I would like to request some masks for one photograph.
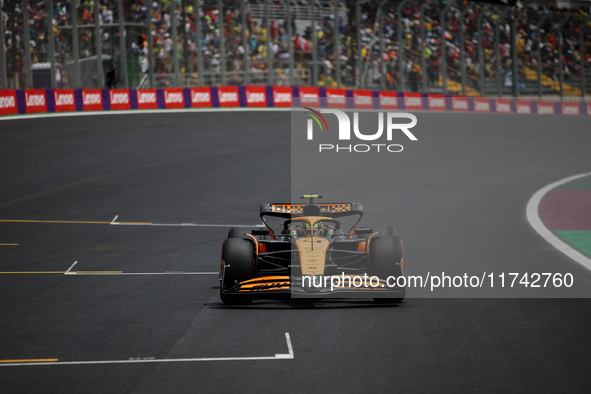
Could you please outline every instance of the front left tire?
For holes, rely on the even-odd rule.
[[[222,257],[223,262],[222,273],[222,280],[220,284],[220,298],[224,303],[233,305],[250,303],[253,299],[251,295],[226,293],[235,285],[254,277],[254,272],[256,257],[253,243],[246,239],[240,238],[229,238],[224,241]]]

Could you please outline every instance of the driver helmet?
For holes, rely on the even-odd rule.
[[[312,228],[313,233],[314,237],[330,237],[333,233],[333,229],[329,228],[322,223],[315,223]],[[311,234],[311,229],[309,223],[306,222],[301,225],[297,231],[297,235],[301,237],[309,237]]]

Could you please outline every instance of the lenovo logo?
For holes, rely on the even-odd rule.
[[[327,103],[330,104],[341,104],[345,105],[346,103],[346,98],[347,97],[335,95],[327,97]]]
[[[72,93],[66,94],[61,94],[56,92],[56,103],[55,101],[56,106],[74,105],[74,96]]]
[[[562,109],[562,113],[565,115],[579,115],[580,109],[578,105],[579,104],[573,105],[569,105],[563,104]]]
[[[354,98],[354,104],[357,105],[372,105],[372,97],[366,96],[358,96]]]
[[[232,102],[237,102],[238,100],[238,94],[235,92],[222,92],[219,98],[219,102],[221,103]]]
[[[92,105],[101,104],[102,102],[102,98],[100,93],[87,93],[83,92],[83,104],[86,105]]]
[[[318,95],[316,94],[304,94],[301,98],[301,102],[304,103],[317,103],[318,101]]]
[[[191,99],[193,104],[194,103],[208,103],[211,101],[211,97],[209,92],[192,92]]]
[[[274,101],[276,104],[279,103],[291,103],[291,94],[289,93],[281,93],[275,92],[274,95]]]
[[[380,105],[383,106],[397,106],[397,97],[393,97],[385,96],[384,97],[380,97]]]
[[[546,114],[544,115],[550,114],[554,114],[554,105],[552,104],[538,104],[538,108],[537,110],[538,114]]]
[[[0,97],[0,109],[7,108],[15,108],[16,106],[16,101],[14,96],[7,96],[3,97]]]
[[[29,106],[45,106],[45,96],[41,94],[26,94],[26,105]]]
[[[113,93],[112,91],[111,96],[111,104],[128,104],[129,102],[129,95],[126,93]]]
[[[157,100],[155,92],[138,92],[138,103],[141,104],[151,104],[156,103]]]
[[[506,103],[501,103],[497,102],[496,107],[496,112],[503,113],[510,113],[511,111],[511,109],[510,104]]]
[[[165,102],[168,103],[183,103],[183,94],[180,92],[165,92]]]
[[[445,108],[445,99],[442,97],[430,97],[428,98],[429,108],[433,109],[434,108]]]
[[[262,103],[266,102],[266,97],[265,93],[261,92],[247,92],[247,101],[250,103]]]
[[[405,106],[414,107],[418,107],[422,106],[422,98],[420,97],[405,97],[404,100]]]
[[[468,101],[465,99],[452,99],[452,108],[453,110],[466,111],[468,110]]]
[[[476,101],[475,104],[475,111],[480,112],[490,112],[490,103],[487,101]]]
[[[531,107],[529,104],[521,103],[517,102],[519,103],[516,103],[516,110],[518,114],[531,114]]]

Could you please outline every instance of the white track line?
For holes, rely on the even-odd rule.
[[[241,107],[236,108],[195,108],[173,109],[138,110],[113,110],[90,112],[76,112],[56,113],[34,114],[27,114],[0,116],[0,121],[29,119],[69,117],[80,116],[113,115],[144,114],[164,113],[182,113],[199,112],[203,113],[228,112],[281,112],[291,111],[291,107],[279,108],[281,107],[254,108]]]
[[[64,275],[68,275],[75,274],[75,272],[71,272],[71,271],[78,262],[79,261],[75,261],[68,269],[64,274]]]
[[[539,205],[544,196],[549,192],[561,185],[574,180],[591,175],[591,172],[568,177],[543,187],[534,194],[527,203],[526,210],[526,216],[527,220],[534,230],[548,242],[561,252],[585,268],[591,271],[591,259],[574,249],[558,237],[544,225],[539,215]]]
[[[68,273],[69,275],[86,276],[121,276],[158,275],[218,275],[220,272],[185,272],[179,271],[177,272],[173,271],[168,272],[116,272],[103,272],[105,273],[97,272],[72,272]]]
[[[108,110],[102,111],[53,113],[35,114],[25,114],[0,116],[0,121],[21,120],[27,119],[54,118],[84,116],[111,115],[148,114],[187,113],[200,113],[241,112],[287,112],[293,109],[290,107],[265,107],[261,108],[239,107],[237,108],[192,108],[174,109],[116,110]],[[448,111],[434,111],[422,110],[412,110],[413,113],[431,113],[442,114],[463,115],[467,113]],[[473,112],[469,112],[466,114],[485,115],[518,115],[523,116],[523,114],[511,113],[501,113],[491,112],[487,113]],[[369,110],[357,109],[356,112],[370,112],[381,111],[378,109],[373,109]],[[581,114],[582,117],[587,114]],[[538,114],[530,114],[534,116]],[[556,116],[561,114],[553,114]]]
[[[288,358],[292,359],[294,358],[294,354],[293,347],[291,342],[290,335],[287,331],[285,334],[287,346],[288,348],[288,354],[276,354],[275,357],[280,358]]]
[[[120,222],[110,223],[114,225],[129,226],[152,226],[175,227],[216,227],[220,228],[243,227],[261,228],[265,226],[260,224],[255,225],[235,224],[209,224],[187,223],[136,223],[128,222],[130,223]]]
[[[131,226],[150,226],[173,227],[218,227],[222,228],[241,227],[250,227],[255,228],[266,227],[261,224],[252,225],[238,224],[211,224],[189,223],[162,223],[124,222],[118,222],[116,221],[119,215],[115,215],[113,219],[110,224],[112,225]]]
[[[249,361],[272,360],[278,360],[293,359],[295,358],[292,344],[290,339],[290,335],[286,331],[285,336],[289,353],[283,354],[275,354],[274,356],[254,357],[226,357],[204,358],[189,358],[167,359],[145,358],[138,359],[116,360],[77,361],[63,361],[41,362],[26,362],[4,363],[0,363],[0,367],[27,366],[48,366],[71,365],[89,365],[112,364],[129,364],[152,363],[198,362],[225,361]]]

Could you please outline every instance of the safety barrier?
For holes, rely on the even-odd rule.
[[[386,109],[418,111],[534,114],[591,115],[591,102],[581,101],[555,101],[532,99],[487,98],[369,90],[337,89],[318,87],[250,86],[221,86],[217,87],[165,88],[139,90],[133,89],[122,89],[0,90],[0,115],[88,111],[202,108],[246,108],[291,107],[293,97],[300,97],[301,105],[331,108]]]

